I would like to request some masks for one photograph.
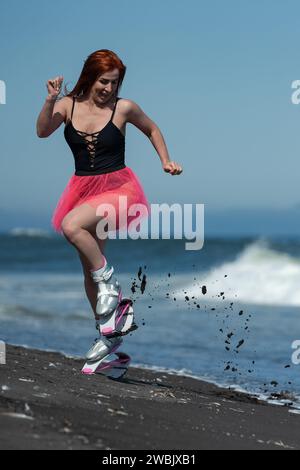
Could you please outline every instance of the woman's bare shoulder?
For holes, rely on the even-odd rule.
[[[133,115],[138,115],[141,110],[140,106],[134,101],[130,99],[125,98],[121,98],[120,100],[119,107],[120,112],[129,120]]]
[[[58,101],[62,103],[62,107],[63,106],[66,108],[70,108],[68,107],[72,106],[73,98],[72,96],[65,96],[63,97]]]
[[[132,110],[136,105],[137,107],[137,103],[136,103],[132,100],[125,98],[120,97],[119,102],[119,107],[123,109],[124,111],[128,110]]]
[[[55,112],[59,112],[64,118],[64,122],[66,122],[70,115],[72,106],[73,98],[72,96],[64,96],[57,101],[55,105]]]
[[[121,112],[123,112],[125,116],[125,122],[131,123],[143,132],[149,137],[152,131],[156,128],[156,124],[150,119],[139,105],[135,101],[128,99],[122,99],[120,104],[122,104]]]
[[[67,107],[71,105],[73,100],[73,97],[71,96],[64,96],[56,100],[56,105],[60,105],[62,107]]]

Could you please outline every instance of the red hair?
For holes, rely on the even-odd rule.
[[[65,96],[78,96],[89,92],[91,88],[99,76],[107,72],[116,68],[119,70],[119,79],[117,89],[117,96],[121,87],[126,71],[126,67],[118,56],[113,51],[106,49],[101,49],[90,54],[85,61],[79,78],[76,84],[72,90],[68,92],[66,85],[64,86]]]

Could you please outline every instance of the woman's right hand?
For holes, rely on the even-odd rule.
[[[46,84],[48,92],[48,98],[55,99],[56,99],[59,94],[60,93],[63,80],[63,76],[58,76],[54,78],[48,80]]]

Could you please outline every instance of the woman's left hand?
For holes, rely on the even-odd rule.
[[[175,162],[171,161],[166,163],[165,163],[162,165],[165,172],[169,173],[173,175],[178,175],[182,173],[182,167],[178,164]]]

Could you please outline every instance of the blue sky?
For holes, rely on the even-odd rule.
[[[166,141],[171,159],[180,163],[185,170],[181,176],[171,176],[162,171],[159,157],[148,139],[135,126],[127,125],[126,164],[138,174],[150,202],[204,203],[210,211],[287,208],[299,207],[300,142],[299,137],[300,107],[291,103],[291,83],[300,77],[299,45],[300,41],[300,2],[291,0],[225,0],[150,1],[136,0],[105,2],[91,0],[84,3],[72,0],[45,2],[30,0],[25,3],[14,0],[1,4],[1,56],[0,79],[6,82],[6,105],[0,105],[1,133],[1,167],[0,208],[9,211],[28,211],[50,217],[60,195],[74,170],[73,156],[63,137],[63,125],[49,139],[39,139],[35,132],[36,120],[46,96],[45,84],[48,78],[62,74],[70,89],[76,82],[86,57],[97,49],[107,48],[116,52],[128,68],[119,96],[134,100],[160,128]]]

